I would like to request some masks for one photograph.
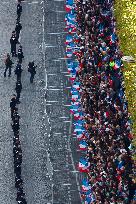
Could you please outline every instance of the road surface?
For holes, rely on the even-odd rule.
[[[65,51],[64,42],[66,33],[64,31],[64,18],[65,14],[64,9],[64,1],[60,0],[54,0],[36,1],[29,0],[23,2],[23,12],[21,17],[21,21],[23,28],[21,32],[20,39],[25,58],[22,65],[23,70],[22,79],[23,88],[21,94],[19,109],[19,113],[21,117],[20,124],[21,122],[20,136],[23,154],[22,175],[24,182],[24,190],[26,194],[27,203],[30,204],[81,204],[79,195],[81,176],[77,171],[77,163],[79,159],[80,153],[76,151],[77,147],[77,142],[75,137],[70,135],[73,135],[72,122],[72,118],[69,112],[70,98],[70,87],[65,59]],[[3,1],[0,5],[1,28],[0,31],[0,52],[1,56],[0,65],[0,83],[1,87],[0,94],[1,98],[0,133],[0,204],[15,204],[16,190],[14,186],[13,159],[12,154],[12,138],[13,134],[10,125],[10,116],[9,103],[11,94],[16,92],[14,92],[16,78],[13,73],[11,79],[3,78],[4,65],[3,60],[3,54],[10,51],[10,46],[9,41],[11,33],[14,28],[16,16],[16,1]],[[33,60],[37,65],[37,73],[34,80],[34,84],[30,84],[27,69],[28,62]],[[16,58],[14,62],[16,65]]]

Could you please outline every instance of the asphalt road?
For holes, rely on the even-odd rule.
[[[20,122],[21,126],[20,135],[23,153],[22,174],[24,182],[24,190],[26,194],[27,204],[45,204],[49,203],[56,204],[80,204],[79,187],[82,177],[77,171],[77,161],[79,160],[80,152],[76,151],[77,147],[76,137],[72,136],[73,132],[72,127],[72,118],[69,112],[70,96],[70,85],[68,81],[68,76],[65,59],[65,51],[64,42],[65,38],[64,25],[64,1],[60,0],[54,0],[36,1],[29,0],[23,2],[23,11],[21,21],[23,27],[20,40],[23,48],[25,58],[23,62],[23,66],[22,83],[23,87],[20,100],[19,111],[21,118]],[[0,119],[0,204],[16,204],[15,198],[16,194],[14,186],[13,160],[12,155],[12,133],[10,125],[10,118],[9,103],[11,94],[14,93],[15,83],[16,78],[13,73],[11,79],[3,78],[4,67],[3,58],[4,53],[9,52],[10,48],[9,40],[11,33],[14,28],[16,16],[16,1],[4,1],[0,5],[0,17],[1,21],[0,38],[0,53],[1,57],[0,64],[0,99],[0,106],[1,110]],[[30,84],[29,79],[29,74],[27,71],[27,63],[33,59],[37,65],[37,73],[34,80],[34,84]],[[14,58],[15,65],[16,63]]]

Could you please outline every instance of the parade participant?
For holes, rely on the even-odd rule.
[[[19,20],[16,22],[15,32],[16,30],[16,39],[19,44],[19,40],[18,42],[19,38],[20,32],[22,28],[22,26]]]
[[[11,59],[10,58],[9,52],[6,57],[5,62],[6,67],[4,73],[4,77],[6,77],[6,73],[9,68],[9,75],[8,75],[10,78],[11,74],[11,68],[13,63]]]
[[[18,57],[19,63],[22,63],[22,60],[24,57],[22,49],[22,46],[20,44],[18,51]]]
[[[17,20],[20,20],[21,15],[22,11],[22,7],[21,2],[18,2],[17,7]]]
[[[29,71],[31,75],[30,78],[30,83],[33,83],[33,80],[36,73],[36,72],[35,68],[38,67],[34,65],[34,61],[30,62],[29,61],[28,68],[28,73]]]
[[[11,111],[11,117],[13,120],[13,115],[16,108],[16,103],[17,105],[16,100],[16,96],[15,93],[11,99],[10,105]]]
[[[18,60],[17,65],[15,71],[14,71],[17,76],[17,81],[21,81],[21,75],[22,71],[21,64]]]
[[[16,88],[15,89],[17,94],[16,101],[19,105],[20,102],[19,100],[20,98],[20,94],[22,89],[22,85],[20,80],[19,79],[16,83]]]
[[[10,39],[11,49],[12,57],[17,57],[16,52],[16,47],[17,41],[15,31],[14,32],[13,30],[12,35]]]
[[[18,133],[19,129],[20,129],[19,120],[17,120],[15,119],[11,125],[14,133],[16,133],[14,134]]]

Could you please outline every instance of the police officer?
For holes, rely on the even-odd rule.
[[[10,105],[11,111],[11,117],[13,120],[13,114],[16,108],[16,103],[17,105],[16,100],[16,96],[15,93],[11,99]]]
[[[15,119],[12,124],[12,127],[13,131],[15,134],[18,133],[19,129],[20,129],[19,120],[17,120]]]
[[[17,20],[20,20],[20,18],[22,11],[22,7],[21,2],[18,2],[17,7]]]
[[[20,98],[20,94],[22,89],[22,85],[20,80],[19,79],[16,83],[16,88],[15,89],[17,94],[16,101],[19,105],[20,102],[19,100]]]
[[[22,29],[22,26],[19,20],[17,20],[15,29],[16,33],[16,39],[19,44],[19,42],[18,41],[21,29]]]
[[[21,81],[21,74],[22,72],[21,63],[18,61],[15,71],[14,71],[17,76],[17,81]]]
[[[22,49],[22,46],[20,44],[18,51],[18,57],[19,63],[22,63],[22,60],[24,57]]]
[[[17,57],[16,52],[16,48],[17,40],[15,30],[14,32],[13,30],[12,35],[10,39],[11,49],[12,57],[15,57],[13,56]]]
[[[10,78],[11,74],[11,69],[13,62],[11,61],[9,53],[8,53],[6,57],[5,62],[6,67],[4,73],[4,77],[6,77],[6,73],[9,68],[9,75],[8,75]]]
[[[18,118],[19,121],[20,117],[18,113],[18,108],[16,106],[13,113],[13,120],[15,120],[15,118]],[[16,102],[17,104],[17,99]]]
[[[34,65],[34,61],[30,62],[29,61],[28,68],[28,73],[29,71],[31,75],[30,78],[30,83],[33,83],[33,80],[36,73],[36,72],[35,68],[38,67]]]

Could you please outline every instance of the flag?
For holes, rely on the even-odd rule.
[[[87,192],[87,191],[91,190],[91,185],[90,187],[89,183],[87,179],[83,179],[85,180],[82,180],[82,190],[83,192]]]
[[[89,197],[86,197],[85,202],[85,204],[90,204],[94,202],[95,200],[93,196]]]
[[[65,5],[65,10],[68,14],[72,9],[72,6],[70,5]]]
[[[84,134],[81,132],[76,132],[77,139],[80,140],[84,138]]]
[[[79,171],[82,172],[88,172],[89,164],[87,160],[85,159],[80,159],[78,167],[79,167]]]
[[[72,101],[77,101],[78,97],[79,99],[79,94],[77,93],[72,93]]]
[[[116,59],[115,62],[114,69],[117,69],[121,67],[121,60],[120,59]]]
[[[66,0],[66,4],[71,5],[71,7],[74,3],[74,0]]]
[[[111,43],[115,43],[117,38],[115,33],[113,33],[110,37]]]
[[[81,103],[78,101],[72,102],[71,100],[71,105],[79,105]]]
[[[73,54],[72,51],[66,51],[66,57],[71,58]]]
[[[70,112],[74,114],[77,110],[78,112],[79,106],[77,105],[72,105],[70,109]]]
[[[66,38],[66,44],[68,44],[68,43],[72,42],[73,39],[71,35],[67,35]]]
[[[77,89],[75,90],[80,90],[80,82],[74,82],[73,84],[73,88]]]
[[[69,80],[74,81],[76,78],[76,74],[74,74],[70,73],[69,78]],[[72,95],[73,96],[73,92]],[[75,97],[71,97],[73,98]]]
[[[77,120],[84,118],[83,117],[83,116],[82,112],[79,112],[74,114],[74,119]]]
[[[79,146],[80,150],[86,150],[88,145],[85,140],[81,140]]]
[[[83,132],[81,133],[85,132],[85,128],[79,125],[76,125],[74,131],[74,133],[79,132]]]

